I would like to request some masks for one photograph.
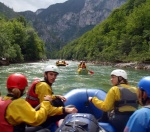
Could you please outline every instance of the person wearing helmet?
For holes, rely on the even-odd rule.
[[[33,126],[37,126],[41,124],[46,120],[51,107],[53,106],[48,102],[52,99],[51,98],[50,96],[46,96],[43,98],[43,102],[41,104],[39,111],[37,111],[31,107],[31,105],[21,97],[24,93],[25,89],[28,84],[27,78],[23,75],[18,73],[13,73],[15,74],[11,74],[7,79],[7,89],[8,93],[6,96],[2,97],[0,97],[0,130],[4,131],[5,132],[28,132],[29,128],[25,127],[25,123],[30,125]],[[36,129],[31,128],[35,131]]]
[[[38,106],[43,100],[43,97],[46,95],[50,95],[52,97],[52,101],[51,102],[54,107],[52,108],[54,109],[49,112],[49,117],[46,122],[45,122],[41,125],[44,127],[48,127],[49,125],[58,121],[66,116],[66,113],[76,113],[77,111],[78,110],[74,107],[70,108],[66,107],[64,107],[64,103],[62,102],[66,101],[66,98],[64,96],[60,95],[54,95],[54,93],[52,89],[52,85],[57,77],[59,73],[58,67],[54,65],[48,65],[44,70],[44,80],[42,81],[34,80],[36,81],[32,83],[28,90],[26,100],[34,107]]]
[[[81,68],[82,62],[81,60],[79,65],[78,63],[78,68]]]
[[[84,62],[83,60],[81,67],[82,68],[86,68],[85,60]]]
[[[139,92],[139,97],[138,95],[140,105],[143,106],[143,107],[133,113],[133,114],[129,119],[124,130],[124,132],[149,132],[150,130],[150,117],[149,119],[150,115],[150,76],[145,76],[147,77],[144,77],[140,80],[138,84]]]
[[[108,92],[104,101],[102,100],[100,100],[96,97],[89,97],[88,100],[93,103],[96,107],[104,111],[104,112],[108,112],[108,122],[115,128],[117,132],[121,132],[123,131],[126,124],[126,123],[133,112],[138,109],[138,89],[129,85],[127,79],[127,74],[124,70],[120,69],[115,69],[117,70],[113,70],[110,75],[111,75],[111,82],[113,86]]]

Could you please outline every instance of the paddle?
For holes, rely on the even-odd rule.
[[[94,72],[90,70],[87,70],[91,73],[89,74],[94,74]]]

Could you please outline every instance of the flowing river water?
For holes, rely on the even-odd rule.
[[[110,74],[112,70],[116,69],[116,68],[109,66],[103,66],[96,64],[87,63],[87,69],[94,72],[94,74],[90,74],[90,71],[88,75],[79,75],[77,71],[77,69],[79,62],[77,61],[65,61],[69,64],[66,66],[59,66],[59,70],[60,74],[58,75],[56,80],[54,84],[53,85],[53,90],[55,94],[64,94],[70,90],[76,88],[86,88],[91,89],[93,88],[102,89],[106,91],[111,87],[110,78]],[[1,66],[0,69],[0,91],[3,96],[7,93],[6,86],[6,81],[8,76],[13,73],[21,73],[25,75],[28,78],[29,86],[35,78],[40,78],[42,81],[43,77],[43,73],[45,66],[46,66],[50,64],[55,65],[57,60],[49,60],[49,61],[29,63],[11,64],[8,66]],[[128,75],[128,80],[131,85],[137,86],[138,82],[142,77],[150,75],[150,71],[141,70],[129,69],[125,69]]]

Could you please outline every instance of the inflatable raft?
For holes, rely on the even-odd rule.
[[[95,96],[102,100],[104,100],[106,95],[106,92],[100,89],[88,89],[84,88],[82,89],[76,88],[78,89],[74,89],[70,91],[64,95],[66,97],[67,101],[65,102],[65,106],[72,104],[73,105],[78,109],[78,113],[87,113],[91,114],[95,116],[97,120],[101,118],[103,114],[103,111],[97,108],[91,103],[88,101],[88,97],[90,97],[91,95],[91,97]],[[100,126],[107,132],[115,132],[115,130],[109,123],[99,122],[99,126]]]
[[[56,66],[64,66],[69,65],[64,61],[57,61],[56,64]]]

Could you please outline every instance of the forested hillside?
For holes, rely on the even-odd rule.
[[[79,38],[69,43],[61,50],[57,56],[60,57],[67,59],[89,60],[93,61],[94,60],[100,61],[123,62],[135,61],[142,62],[150,61],[150,0],[128,0],[128,2],[119,8],[114,10],[109,17],[90,31],[86,33]]]
[[[45,53],[45,47],[44,42],[40,39],[34,29],[30,26],[28,24],[24,18],[25,17],[17,17],[13,19],[7,19],[7,17],[2,14],[1,16],[0,14],[0,57],[9,60],[9,61],[14,63],[14,62],[33,61],[39,60],[43,58],[46,58]]]

